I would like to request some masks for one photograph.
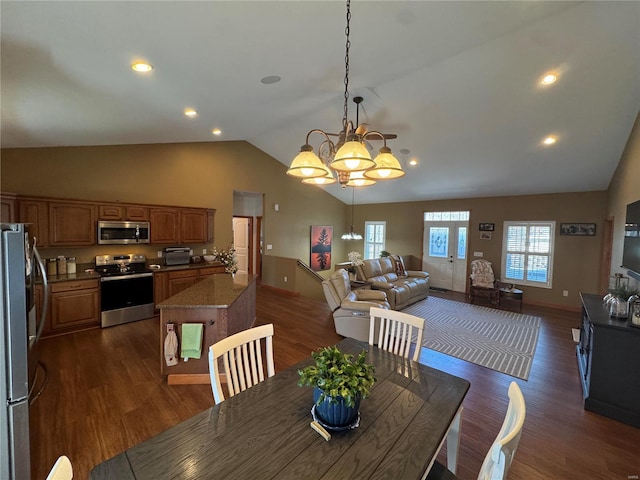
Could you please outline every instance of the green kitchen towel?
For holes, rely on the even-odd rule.
[[[203,324],[199,323],[194,323],[192,324],[182,324],[181,355],[180,355],[186,362],[188,358],[194,358],[199,359],[201,356],[201,350],[203,331]]]

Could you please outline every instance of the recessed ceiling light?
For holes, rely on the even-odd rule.
[[[142,73],[147,72],[151,72],[149,71],[153,70],[153,66],[151,64],[143,62],[136,62],[131,65],[131,67],[134,71]]]
[[[261,83],[266,84],[271,84],[278,83],[281,79],[281,77],[276,75],[270,75],[272,76],[267,76],[262,78],[261,81]]]
[[[418,163],[418,161],[414,158],[409,161],[409,165],[414,166],[416,166]]]
[[[557,142],[557,138],[553,136],[547,136],[543,141],[544,144],[547,145],[552,145],[556,143]]]
[[[216,128],[212,130],[212,134],[216,136],[220,136],[222,133],[222,131],[218,128]]]
[[[556,74],[554,73],[548,73],[542,78],[540,82],[544,85],[550,85],[554,83],[558,78]]]
[[[190,118],[197,116],[197,113],[195,109],[191,108],[186,108],[184,111],[184,115],[185,115]]]

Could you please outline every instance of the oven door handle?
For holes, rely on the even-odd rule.
[[[152,277],[154,273],[142,273],[138,274],[122,275],[117,276],[101,277],[101,282],[113,281],[131,279],[147,277]]]

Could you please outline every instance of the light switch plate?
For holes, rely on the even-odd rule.
[[[483,257],[483,252],[474,252],[474,257]]]

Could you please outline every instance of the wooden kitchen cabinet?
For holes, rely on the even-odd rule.
[[[100,306],[99,279],[89,279],[50,283],[50,329],[49,333],[60,333],[66,330],[75,330],[83,328],[100,327]]]
[[[0,196],[0,222],[9,223],[13,223],[17,221],[17,212],[16,206],[17,202],[15,194],[2,193]]]
[[[168,298],[176,294],[197,283],[200,279],[198,269],[187,269],[168,272]]]
[[[168,297],[168,272],[154,272],[154,302],[157,310],[157,305],[163,301]]]
[[[98,210],[98,216],[99,220],[122,221],[149,221],[149,208],[144,206],[132,205],[99,205]]]
[[[49,246],[90,246],[96,244],[96,229],[97,209],[95,204],[84,203],[80,202],[48,202],[49,222]]]
[[[207,209],[207,242],[210,243],[214,242],[214,228],[215,214],[216,210],[214,209]]]
[[[150,208],[150,242],[153,244],[178,244],[180,235],[180,213],[178,208]]]
[[[184,244],[195,243],[206,243],[208,235],[208,214],[206,209],[186,209],[182,208],[180,211],[180,224],[181,228],[180,233],[180,242]]]
[[[214,274],[225,273],[225,267],[223,266],[215,266],[211,267],[207,267],[201,268],[199,270],[199,275],[200,279],[203,279],[209,276]]]
[[[36,237],[38,247],[47,247],[49,244],[49,225],[48,204],[45,200],[38,199],[20,198],[18,202],[18,216],[19,222],[31,224],[29,228],[30,238]]]

